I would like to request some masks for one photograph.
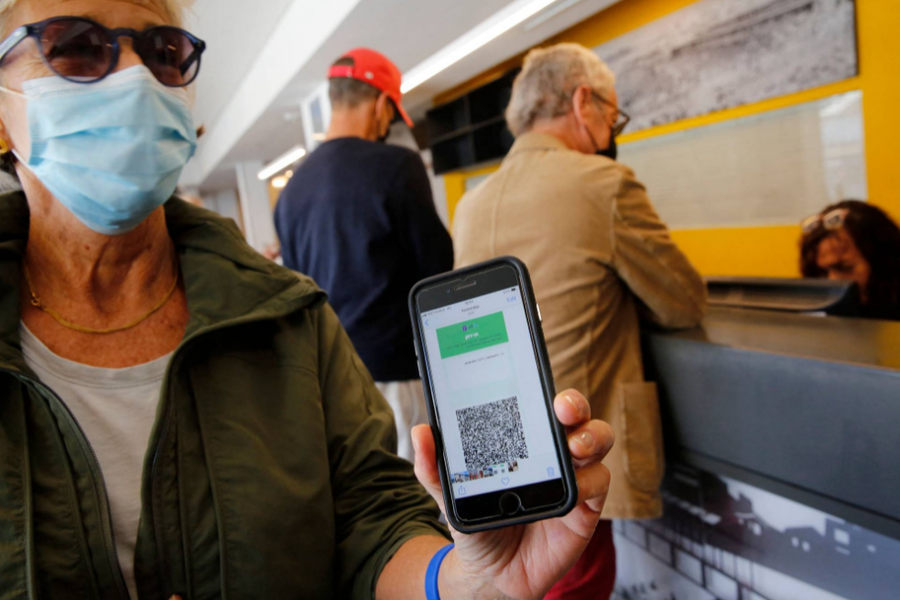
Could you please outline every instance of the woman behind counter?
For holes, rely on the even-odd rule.
[[[311,280],[278,267],[248,248],[233,223],[169,196],[197,144],[186,89],[198,74],[205,43],[178,27],[183,5],[173,0],[0,0],[0,147],[4,168],[18,177],[23,191],[0,196],[0,589],[7,600],[43,598],[164,599],[176,594],[189,598],[424,598],[426,568],[446,556],[436,581],[443,598],[539,598],[576,560],[596,526],[610,479],[600,461],[613,442],[610,427],[591,418],[587,400],[572,390],[557,397],[556,414],[569,428],[569,446],[577,461],[581,504],[566,518],[455,539],[456,548],[441,554],[448,542],[432,497],[441,497],[430,429],[415,429],[417,484],[410,464],[394,456],[396,437],[391,416],[321,292]]]
[[[862,317],[879,319],[900,320],[900,228],[879,208],[866,202],[846,200],[829,206],[805,220],[802,225],[803,235],[801,242],[801,271],[804,277],[854,281],[858,286]]]

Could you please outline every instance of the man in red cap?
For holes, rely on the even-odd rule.
[[[399,116],[411,128],[412,122],[401,105],[401,73],[391,61],[373,50],[359,48],[346,53],[329,69],[329,92],[332,116],[326,139],[299,167],[282,193],[274,214],[285,266],[311,276],[329,295],[329,299],[368,370],[394,411],[398,432],[398,454],[411,460],[413,455],[409,431],[414,425],[427,422],[424,396],[418,373],[410,321],[407,310],[407,294],[414,283],[423,278],[453,269],[453,253],[451,239],[435,210],[429,179],[419,154],[405,148],[385,144],[391,124]]]

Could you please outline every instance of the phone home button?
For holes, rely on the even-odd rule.
[[[518,495],[512,492],[508,492],[502,496],[499,501],[499,507],[504,515],[513,515],[521,510],[521,501]]]

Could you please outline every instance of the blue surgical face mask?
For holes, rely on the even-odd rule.
[[[140,65],[115,73],[96,83],[80,84],[56,77],[28,80],[22,86],[26,98],[31,146],[29,156],[16,155],[53,195],[90,229],[104,235],[118,235],[134,229],[174,193],[181,171],[196,149],[197,139],[185,89],[162,86],[145,66]]]

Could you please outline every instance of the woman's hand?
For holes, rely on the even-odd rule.
[[[578,490],[578,505],[565,517],[468,535],[452,531],[456,546],[442,564],[440,581],[442,597],[457,597],[471,594],[479,598],[497,598],[510,597],[518,599],[541,598],[567,572],[583,551],[594,532],[609,488],[610,473],[601,462],[613,445],[614,433],[607,423],[590,419],[590,408],[586,399],[577,391],[569,390],[559,394],[554,401],[555,414],[567,428],[568,446],[576,467]],[[430,427],[422,425],[413,429],[412,436],[416,450],[415,469],[418,478],[446,513],[436,461],[434,441]]]

